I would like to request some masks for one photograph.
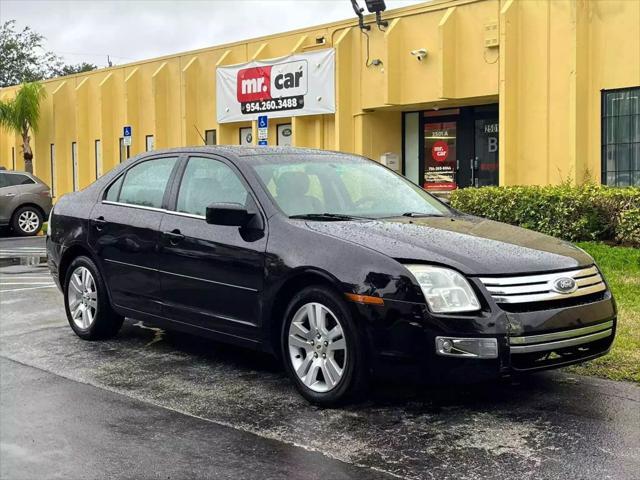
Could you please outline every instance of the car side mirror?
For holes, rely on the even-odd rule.
[[[255,213],[250,213],[243,205],[235,203],[214,203],[206,208],[206,220],[207,224],[242,227],[246,226],[255,215]]]

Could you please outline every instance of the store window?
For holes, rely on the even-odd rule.
[[[607,185],[614,186],[640,186],[640,87],[602,91],[602,182]]]
[[[457,135],[457,120],[448,121],[444,120],[434,121],[430,120],[425,123],[424,129],[425,169],[423,187],[428,190],[452,190],[457,188],[456,181],[457,156],[456,151],[457,145],[456,141]]]
[[[72,142],[71,149],[72,162],[73,176],[73,191],[77,191],[79,187],[78,157],[77,144],[76,142]]]
[[[217,133],[215,129],[213,130],[205,130],[205,144],[208,145],[217,145]]]
[[[277,146],[292,146],[292,124],[289,123],[285,124],[277,124]]]
[[[242,145],[252,145],[253,143],[252,128],[250,127],[239,128],[239,144]]]
[[[50,144],[50,160],[51,182],[51,186],[50,184],[51,192],[51,196],[55,198],[56,186],[56,181],[55,158],[55,144]]]
[[[97,180],[102,174],[102,157],[101,144],[101,140],[97,139],[94,142],[94,146],[95,168],[95,174]]]

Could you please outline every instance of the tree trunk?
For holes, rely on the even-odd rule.
[[[30,146],[30,137],[27,132],[23,132],[22,136],[23,146],[23,155],[25,167],[25,171],[29,173],[33,174],[33,154],[32,150]]]

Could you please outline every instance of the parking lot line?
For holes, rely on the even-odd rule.
[[[1,289],[0,292],[1,293],[22,291],[39,289],[56,287],[55,283],[50,285],[38,286],[22,288],[12,289]]]

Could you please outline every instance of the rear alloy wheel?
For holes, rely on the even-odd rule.
[[[27,206],[19,209],[15,212],[12,223],[12,227],[15,232],[22,236],[32,236],[37,234],[41,229],[43,220],[40,212],[36,208]]]
[[[67,293],[67,300],[71,314],[71,318],[75,325],[80,329],[89,329],[96,317],[98,308],[96,286],[95,281],[90,271],[85,266],[79,266],[72,272]]]
[[[65,309],[70,326],[77,335],[86,340],[93,340],[109,338],[117,334],[123,322],[123,317],[114,312],[109,302],[107,291],[104,283],[96,265],[89,257],[79,256],[73,260],[67,270],[64,286]]]
[[[361,344],[361,337],[349,311],[340,297],[329,289],[320,286],[307,288],[294,297],[289,306],[282,334],[283,357],[290,376],[301,394],[312,403],[323,406],[333,406],[352,398],[361,392],[366,382],[366,371],[364,349]]]

